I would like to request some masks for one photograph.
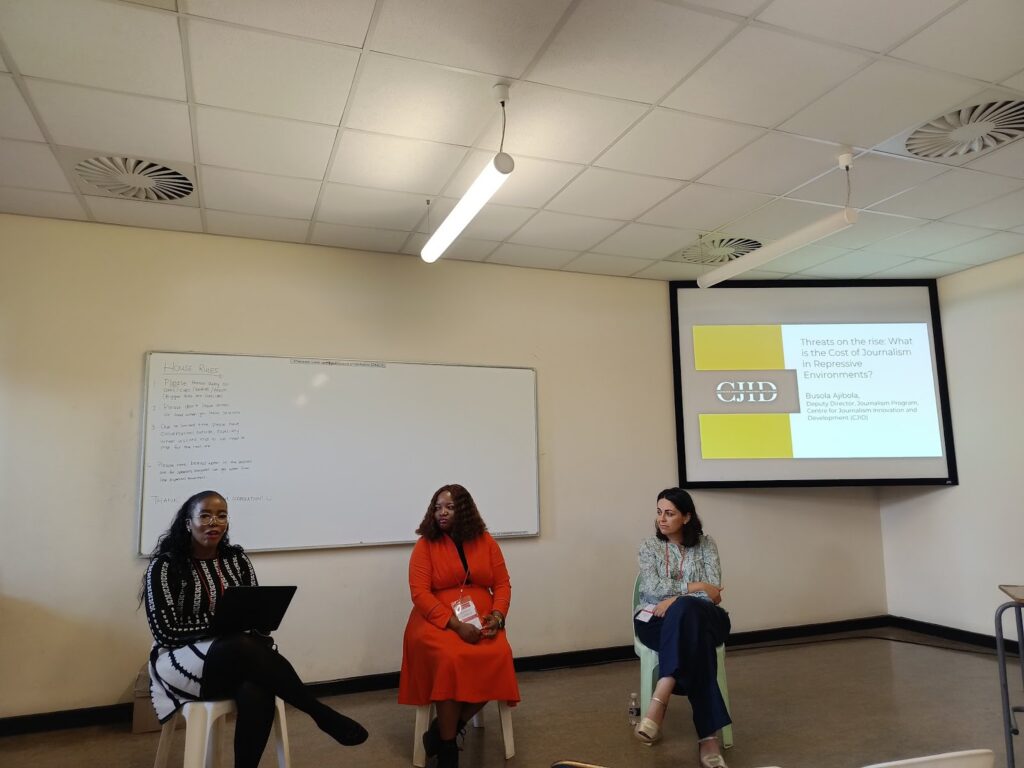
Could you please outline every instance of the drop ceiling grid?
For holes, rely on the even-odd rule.
[[[600,50],[600,34],[618,35],[619,50],[625,57],[633,54],[621,45],[627,36],[616,28],[609,31],[602,19],[615,15],[615,6],[610,2],[562,1],[557,5],[539,5],[547,9],[544,23],[519,19],[529,41],[522,50],[507,48],[500,54],[517,65],[530,58],[522,72],[513,72],[513,65],[487,65],[460,58],[459,45],[450,46],[448,61],[425,61],[422,57],[437,59],[437,45],[432,52],[403,50],[402,40],[407,40],[410,21],[401,17],[403,3],[370,3],[363,0],[350,0],[349,6],[371,8],[361,40],[317,39],[317,29],[283,28],[296,20],[268,20],[246,16],[245,4],[238,1],[215,4],[227,9],[215,20],[211,10],[215,5],[201,0],[183,0],[177,13],[111,0],[79,4],[80,16],[88,16],[89,9],[102,8],[94,18],[86,19],[86,27],[96,29],[97,19],[118,17],[119,9],[131,9],[122,19],[147,19],[142,26],[149,32],[143,37],[161,50],[166,47],[166,23],[161,18],[178,22],[181,61],[176,76],[173,56],[167,57],[171,63],[151,83],[138,83],[139,76],[104,70],[102,61],[84,68],[84,72],[75,78],[95,81],[76,85],[60,77],[70,77],[66,60],[44,63],[37,54],[29,54],[27,59],[34,68],[31,76],[20,73],[10,50],[4,50],[6,40],[0,41],[0,50],[18,94],[12,99],[17,106],[19,94],[29,112],[36,120],[46,144],[53,153],[58,143],[88,143],[101,130],[102,120],[90,120],[87,111],[76,134],[66,115],[71,105],[58,92],[74,93],[76,88],[85,89],[85,94],[106,94],[94,100],[106,104],[106,112],[124,112],[128,116],[122,129],[127,144],[133,133],[139,137],[138,146],[119,149],[127,154],[145,154],[147,135],[146,120],[161,122],[157,114],[163,109],[169,115],[175,114],[175,105],[188,106],[189,120],[187,137],[183,136],[181,125],[169,132],[163,142],[178,147],[163,154],[168,160],[177,159],[169,155],[181,155],[188,141],[182,143],[183,137],[191,142],[192,160],[203,183],[198,190],[203,231],[213,231],[205,219],[210,212],[225,211],[216,217],[221,223],[220,229],[228,229],[227,234],[244,234],[246,221],[251,225],[255,237],[259,231],[279,234],[298,230],[297,222],[305,222],[305,237],[300,240],[313,243],[317,223],[379,232],[376,242],[392,242],[394,232],[404,233],[399,246],[389,246],[390,251],[407,251],[425,227],[422,213],[415,222],[404,194],[438,197],[443,206],[458,196],[472,174],[471,168],[487,156],[482,150],[496,148],[497,106],[481,98],[477,109],[479,129],[455,136],[455,141],[423,146],[423,150],[449,159],[437,169],[429,187],[437,189],[437,182],[447,174],[440,191],[431,195],[429,191],[391,190],[387,187],[398,186],[393,180],[398,163],[389,170],[391,180],[374,177],[365,169],[357,184],[343,184],[355,195],[353,211],[365,210],[378,217],[382,207],[397,206],[391,219],[387,213],[377,220],[381,224],[402,224],[400,229],[359,227],[369,221],[355,216],[341,217],[350,223],[340,222],[337,209],[327,215],[335,221],[327,221],[320,216],[324,199],[338,182],[332,176],[346,134],[380,137],[380,142],[394,141],[393,137],[401,134],[409,120],[401,108],[391,114],[396,115],[370,131],[357,129],[358,121],[349,121],[361,88],[370,88],[360,77],[368,58],[399,68],[448,73],[440,76],[443,81],[447,77],[475,79],[488,89],[495,79],[494,72],[466,69],[465,65],[504,69],[512,83],[508,143],[511,150],[513,142],[519,143],[522,151],[514,153],[524,168],[532,160],[546,172],[546,181],[533,184],[528,205],[518,207],[529,212],[516,227],[517,213],[505,213],[496,199],[494,222],[481,230],[491,237],[507,232],[490,253],[482,257],[500,256],[500,243],[517,241],[517,234],[526,228],[525,238],[535,242],[531,247],[545,247],[535,239],[540,231],[551,237],[549,245],[558,250],[558,242],[582,246],[572,252],[572,258],[564,264],[586,263],[581,254],[617,248],[615,237],[628,240],[627,233],[644,231],[637,227],[670,223],[680,233],[680,248],[690,227],[684,227],[678,221],[650,221],[656,211],[690,186],[707,189],[709,181],[719,180],[727,194],[747,195],[731,183],[737,174],[722,183],[723,173],[720,169],[733,158],[736,166],[742,169],[744,151],[769,135],[781,138],[802,125],[815,125],[814,119],[793,122],[804,111],[819,115],[819,121],[828,124],[828,99],[861,73],[885,61],[887,70],[921,74],[909,75],[910,79],[937,83],[932,103],[954,106],[968,96],[983,90],[992,81],[982,77],[1002,80],[1004,89],[1024,87],[1024,54],[1006,53],[998,69],[995,66],[982,70],[944,60],[940,67],[926,55],[909,55],[918,61],[907,63],[894,54],[897,48],[903,52],[929,49],[945,27],[956,29],[954,12],[963,13],[986,3],[997,8],[1005,0],[963,0],[946,3],[939,13],[923,13],[920,3],[909,3],[900,14],[899,34],[877,50],[859,48],[837,38],[823,26],[797,29],[778,24],[779,16],[794,4],[783,0],[729,6],[749,13],[739,15],[716,11],[696,2],[681,2],[676,9],[667,11],[675,19],[699,20],[712,33],[689,61],[668,61],[664,57],[648,62],[658,76],[649,75],[646,86],[635,73],[621,72],[617,80],[604,83],[594,82],[593,73],[611,64],[610,60],[600,64],[591,74],[572,71],[572,57],[566,58],[564,51],[573,49]],[[195,95],[192,82],[196,73],[191,69],[196,58],[189,53],[189,31],[223,29],[219,34],[236,39],[280,40],[284,50],[351,51],[357,58],[347,99],[338,98],[337,103],[345,103],[335,124],[336,113],[325,116],[293,111],[287,116],[268,114],[265,100],[261,102],[258,92],[251,101],[215,104],[226,99]],[[717,114],[704,114],[679,107],[703,108],[704,105],[685,101],[680,97],[676,103],[670,98],[688,82],[696,88],[698,79],[712,73],[711,78],[700,87],[718,99],[714,92],[716,85],[712,70],[718,66],[720,73],[728,74],[728,68],[722,68],[722,59],[731,43],[788,37],[795,42],[801,40],[808,50],[818,46],[853,65],[857,60],[864,60],[844,79],[829,85],[823,94],[812,88],[802,95],[808,98],[786,104],[786,116],[771,115],[771,120],[751,118],[758,125],[728,119],[720,109],[706,109]],[[730,127],[753,131],[749,140],[732,149],[725,157],[715,158],[713,164],[702,171],[687,172],[692,178],[677,179],[678,173],[660,173],[656,163],[649,163],[642,170],[626,167],[606,168],[615,161],[613,148],[625,141],[653,114],[677,115],[696,120],[710,121],[728,131]],[[1007,185],[1005,177],[992,172],[1002,169],[972,165],[973,173],[994,178],[982,185],[996,191],[981,197],[968,195],[968,204],[950,212],[948,206],[930,211],[926,186],[915,195],[914,191],[930,180],[929,171],[916,169],[940,167],[935,176],[946,175],[949,165],[917,162],[915,172],[905,174],[910,184],[904,188],[901,173],[893,170],[891,177],[878,182],[886,195],[863,203],[855,197],[854,204],[873,205],[892,212],[906,212],[922,219],[967,216],[965,223],[986,224],[986,236],[975,240],[975,243],[999,232],[1018,227],[1009,197],[1020,185]],[[630,119],[601,139],[603,143],[584,155],[557,156],[573,146],[570,133],[561,144],[537,153],[529,145],[530,138],[551,139],[550,131],[544,129],[543,123],[538,118],[534,128],[524,127],[523,135],[515,133],[515,106],[525,103],[524,110],[531,106],[527,95],[538,94],[549,102],[569,102],[574,98],[620,110],[631,109]],[[798,184],[787,184],[777,179],[767,199],[760,201],[763,218],[789,196],[800,203],[828,210],[827,205],[835,205],[834,168],[815,166],[798,178]],[[644,189],[651,199],[633,199],[629,205],[616,207],[612,194],[614,184],[602,184],[599,195],[586,179],[596,178],[592,173],[606,167],[605,174],[620,174],[619,179],[628,180]],[[316,184],[316,197],[311,206],[307,203],[282,211],[278,207],[271,189],[305,181]],[[593,238],[580,238],[578,222],[544,216],[543,226],[529,226],[540,213],[555,213],[557,207],[571,211],[575,216],[593,212],[589,218],[596,220],[592,233],[598,235],[597,242],[587,245]],[[265,136],[276,137],[280,149],[258,160],[260,144],[251,145],[246,152],[238,152],[238,146],[251,138],[260,125],[266,127]],[[213,207],[204,195],[207,177],[217,180],[210,182],[212,197],[225,208],[246,208],[232,201],[251,181],[254,185],[249,205],[259,209],[259,215],[253,209],[229,211]],[[277,74],[286,82],[301,75],[301,68],[287,62],[277,70],[269,63],[264,71],[266,81]],[[742,211],[728,221],[707,222],[693,231],[724,229],[755,215],[758,209]],[[798,142],[811,140],[812,145],[835,144],[835,134],[790,137]],[[382,8],[399,15],[387,18],[390,36],[383,35],[376,41]],[[1016,238],[1001,238],[987,246],[989,254],[1011,248]],[[278,221],[272,227],[256,227],[252,215],[269,216]],[[48,9],[67,9],[69,0],[40,0]],[[935,115],[917,115],[900,123],[901,131]],[[649,6],[643,22],[649,25],[665,9]],[[327,0],[303,0],[305,7],[322,10],[330,5]],[[880,239],[861,237],[859,248],[868,249]],[[184,87],[184,100],[170,86],[180,78]],[[49,100],[39,97],[33,105],[32,90],[51,93]],[[85,206],[89,197],[78,192],[76,185],[70,184],[80,203]],[[879,21],[867,19],[859,28],[881,28]],[[571,39],[560,51],[551,49],[553,41]],[[389,201],[363,209],[368,198]],[[3,140],[17,139],[18,136],[8,136],[3,121],[0,121]],[[373,244],[368,233],[356,233],[364,244]],[[407,26],[403,36],[394,32],[395,24]],[[491,245],[470,251],[475,259]],[[614,274],[623,274],[624,265],[615,265]],[[591,132],[577,129],[576,134],[581,139]],[[901,206],[900,198],[914,203],[908,208]],[[205,128],[216,124],[221,129],[209,133]],[[798,192],[802,188],[811,199],[803,200]],[[26,49],[25,40],[17,40],[19,50]],[[1019,146],[1010,145],[1000,151],[1019,150]],[[586,127],[590,118],[575,117]],[[47,130],[47,121],[57,128],[56,133]],[[611,258],[629,258],[615,254],[599,254]],[[645,265],[639,272],[658,272]],[[0,179],[0,185],[10,188],[9,180]],[[33,20],[20,19],[21,29]],[[911,226],[918,226],[918,219],[906,220]],[[5,34],[10,35],[11,25],[4,24]],[[472,41],[466,40],[466,52],[472,49]],[[866,158],[884,157],[875,151]],[[153,105],[152,115],[145,111],[146,105]],[[379,196],[378,192],[404,193]],[[806,133],[823,134],[823,131],[806,130]],[[302,103],[311,103],[314,99],[307,96]],[[315,152],[310,152],[311,145],[320,145]],[[751,54],[751,61],[756,62],[758,53]],[[100,203],[108,210],[113,203]],[[869,150],[875,143],[863,142]],[[135,206],[117,206],[125,211]],[[478,26],[487,19],[476,18]],[[177,217],[188,217],[183,213],[172,214]],[[112,149],[88,145],[92,149]],[[925,255],[904,253],[906,257]],[[102,46],[102,35],[95,42]],[[491,58],[498,61],[500,51]],[[134,109],[117,105],[136,105]],[[893,158],[893,162],[912,162]],[[573,204],[558,203],[573,199]],[[0,21],[5,21],[0,8]],[[517,102],[517,94],[525,97]],[[941,195],[938,202],[947,202]],[[738,235],[750,234],[737,230]],[[952,244],[950,250],[961,246]],[[313,139],[300,138],[304,134]]]

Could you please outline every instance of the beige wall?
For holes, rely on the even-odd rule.
[[[635,571],[635,546],[649,533],[656,491],[677,481],[668,300],[665,283],[446,261],[428,267],[412,257],[0,215],[0,681],[0,717],[106,704],[126,699],[150,641],[135,595],[144,563],[135,557],[143,355],[149,349],[530,366],[538,369],[542,536],[503,544],[513,577],[514,595],[509,631],[515,651],[521,656],[631,643],[627,601]],[[878,502],[872,490],[700,492],[697,506],[722,550],[728,606],[737,631],[885,613],[886,608]],[[409,547],[255,554],[254,561],[263,583],[296,583],[301,587],[278,640],[306,680],[326,680],[396,670],[400,665],[401,637],[409,607],[405,573]],[[416,526],[421,510],[389,510]],[[387,487],[376,500],[351,499],[352,507],[386,502]],[[281,519],[307,512],[282,506]],[[392,482],[402,484],[402,467],[395,466]],[[369,597],[388,610],[364,608]]]
[[[888,489],[881,494],[881,509],[889,609],[892,614],[992,635],[994,609],[1007,598],[996,588],[999,583],[1024,584],[1024,519],[1021,478],[1024,467],[1024,410],[1019,399],[1024,379],[1024,259],[1023,255],[942,278],[938,284],[960,486],[930,490]],[[1015,636],[1010,620],[1006,621],[1008,634]]]

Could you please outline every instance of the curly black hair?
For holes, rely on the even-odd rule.
[[[219,498],[227,503],[222,494],[211,490],[206,490],[189,497],[175,514],[169,527],[160,537],[152,553],[151,558],[168,555],[172,572],[182,575],[190,571],[193,553],[192,548],[192,535],[186,524],[200,503],[209,498]],[[242,547],[230,543],[226,530],[217,546],[217,552],[219,556],[224,554],[242,552]],[[146,586],[144,574],[140,594],[140,604],[144,598]]]
[[[435,540],[441,537],[444,533],[438,525],[434,513],[434,508],[439,496],[446,491],[450,492],[455,506],[453,523],[449,535],[455,542],[464,542],[474,539],[487,530],[486,526],[469,491],[460,484],[449,484],[441,487],[433,494],[423,519],[415,533],[429,540]]]
[[[663,490],[657,495],[657,500],[666,500],[673,504],[682,515],[690,514],[690,518],[684,525],[682,531],[682,543],[685,548],[690,548],[697,545],[703,533],[702,523],[697,513],[692,499],[688,492],[681,488],[676,487]],[[667,537],[662,533],[655,521],[655,534],[658,539],[668,541]]]

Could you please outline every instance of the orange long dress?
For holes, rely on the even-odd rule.
[[[409,568],[409,580],[413,607],[405,630],[399,692],[399,704],[424,705],[434,701],[484,702],[494,700],[518,702],[520,697],[513,666],[512,652],[503,629],[494,638],[483,638],[475,645],[464,642],[455,631],[446,628],[453,611],[451,605],[462,593],[471,597],[481,617],[499,609],[507,617],[511,598],[510,580],[500,548],[487,532],[462,544],[470,572],[469,583],[463,584],[466,574],[454,543],[446,534],[433,541],[420,537],[412,552]]]

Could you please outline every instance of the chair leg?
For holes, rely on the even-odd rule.
[[[640,697],[641,717],[646,712],[650,705],[657,680],[659,668],[658,663],[658,655],[654,652],[646,653],[641,656]]]
[[[718,685],[727,709],[731,715],[724,659],[724,644],[717,647],[717,679]],[[722,728],[722,745],[724,749],[729,749],[733,747],[733,728],[731,724]]]
[[[186,719],[186,731],[183,768],[207,768],[210,751],[210,739],[212,735],[206,709],[200,706],[186,706],[184,714]]]
[[[423,768],[426,764],[426,757],[422,739],[423,735],[427,730],[429,726],[433,706],[429,704],[416,707],[416,718],[414,730],[413,756],[412,763],[416,768]]]
[[[166,723],[162,727],[156,755],[154,763],[154,768],[166,768],[170,750],[180,712],[176,711]]]
[[[214,719],[209,726],[210,730],[208,743],[209,747],[206,759],[206,768],[220,768],[222,764],[222,756],[225,750],[224,743],[227,737],[226,720],[226,716],[221,716]]]
[[[511,708],[506,701],[498,701],[498,708],[499,713],[506,760],[513,758],[515,754],[514,734],[512,725]]]
[[[284,703],[280,698],[275,698],[275,705],[276,709],[273,728],[274,732],[275,745],[278,763],[278,768],[290,768],[290,751]]]
[[[485,727],[485,723],[483,715],[483,708],[482,708],[475,714],[474,714],[470,721],[474,728],[479,729]]]

